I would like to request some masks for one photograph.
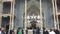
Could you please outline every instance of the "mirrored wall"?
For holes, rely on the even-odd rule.
[[[30,29],[34,29],[38,27],[42,28],[41,27],[41,26],[47,28],[48,29],[56,27],[54,25],[54,19],[53,6],[52,0],[16,0],[15,3],[16,1],[15,10],[15,22],[14,23],[15,27],[22,27]],[[19,25],[16,25],[17,24]]]
[[[11,2],[3,2],[3,10],[2,14],[10,14],[11,10]]]
[[[54,18],[53,11],[53,7],[52,0],[42,0],[42,5],[43,17],[44,17],[43,21],[44,27],[50,29],[50,28],[54,28]]]
[[[20,27],[23,28],[24,24],[23,26],[24,20],[23,16],[24,18],[25,9],[25,0],[15,0],[16,5],[15,3],[14,13],[15,17],[14,26],[16,28]]]

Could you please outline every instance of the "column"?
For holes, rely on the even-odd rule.
[[[0,27],[1,29],[2,18],[1,14],[0,17]]]
[[[24,26],[25,24],[25,30],[27,26],[27,0],[25,0],[25,22]]]
[[[56,17],[55,13],[56,15],[55,11],[54,0],[52,0],[53,7],[53,11],[54,21],[54,28],[57,29],[56,26]]]
[[[59,25],[58,16],[57,12],[58,14],[57,9],[57,0],[55,0],[55,7],[56,13],[57,23],[56,24],[58,28],[56,29],[59,29]]]
[[[57,24],[56,22],[57,28],[58,30],[59,28],[59,26],[58,15],[56,15],[57,19]]]
[[[25,0],[25,17],[24,28],[24,34],[26,34],[27,24],[27,0]]]
[[[12,7],[13,11],[12,9],[12,30],[14,27],[14,3],[13,1]]]
[[[9,30],[11,30],[11,16],[9,16],[10,18],[9,26]]]
[[[41,16],[40,20],[41,19],[40,23],[41,27],[41,34],[43,34],[43,22],[42,18],[43,20],[42,13],[42,0],[40,0],[40,18]]]
[[[1,1],[1,0],[0,1],[0,26],[1,28],[2,19],[2,14],[1,16],[2,13],[3,8],[2,10],[3,6],[3,5]]]
[[[12,4],[13,5],[11,1],[11,8],[10,12],[11,10],[10,15],[10,19],[9,30],[12,30],[12,8],[13,10],[12,6],[13,8]]]

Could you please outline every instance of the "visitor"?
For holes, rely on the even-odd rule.
[[[10,30],[10,34],[14,34],[14,30]]]
[[[17,29],[14,29],[14,34],[17,34]]]
[[[22,29],[19,27],[17,31],[17,34],[22,34]]]
[[[1,34],[1,27],[0,29],[0,34]]]
[[[57,34],[59,34],[59,31],[56,29],[53,31]]]
[[[6,34],[6,31],[4,27],[2,27],[1,31],[2,29],[2,34]]]
[[[56,34],[53,29],[50,29],[50,30],[49,34]]]
[[[44,27],[43,30],[43,34],[49,34],[49,33]]]
[[[60,28],[59,30],[59,34],[60,34]]]
[[[36,34],[40,34],[40,29],[41,28],[37,27],[36,32]]]
[[[8,34],[9,30],[6,30],[6,34]]]

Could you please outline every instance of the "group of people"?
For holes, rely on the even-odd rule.
[[[0,27],[0,34],[6,34],[6,30],[3,26],[1,29]]]
[[[43,34],[60,34],[60,30],[54,29],[46,30],[44,27],[43,30]],[[7,30],[4,28],[0,28],[0,34],[8,34],[8,30]],[[16,34],[23,34],[22,30],[20,29],[22,28],[18,28],[16,32]],[[9,34],[15,34],[14,30],[10,30]],[[39,29],[37,29],[37,33],[39,33]]]
[[[0,34],[14,34],[14,31],[12,30],[8,31],[10,30],[6,30],[3,26],[1,29],[0,27]]]
[[[43,30],[43,34],[60,34],[60,30],[56,29],[50,29],[49,31],[44,28]]]
[[[0,29],[0,34],[22,34],[22,32],[23,34],[22,29],[18,28],[15,33],[15,30],[7,30],[3,27],[1,28]]]

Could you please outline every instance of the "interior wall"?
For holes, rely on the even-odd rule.
[[[60,9],[60,0],[57,0],[57,8]]]
[[[24,7],[24,1],[22,0],[16,0],[15,12],[14,10],[15,14],[16,18],[15,16],[14,26],[15,28],[19,27],[23,27],[23,13],[25,8]]]
[[[2,13],[3,5],[2,1],[1,3],[0,1],[0,15]]]
[[[11,2],[3,2],[3,14],[10,14],[11,6]]]
[[[53,7],[52,2],[51,0],[42,0],[42,8],[44,15],[44,23],[45,27],[49,29],[49,28],[53,28],[54,26],[53,14],[53,10],[52,5]]]
[[[46,28],[53,28],[54,27],[54,20],[53,20],[53,9],[52,9],[52,2],[49,2],[47,0],[45,0],[42,2],[43,13],[44,13],[44,23]],[[24,0],[16,0],[16,6],[15,6],[15,16],[17,17],[15,18],[14,26],[16,29],[17,27],[23,27],[23,18],[22,17],[23,16],[23,12],[24,12]],[[49,1],[50,1],[50,0]]]

